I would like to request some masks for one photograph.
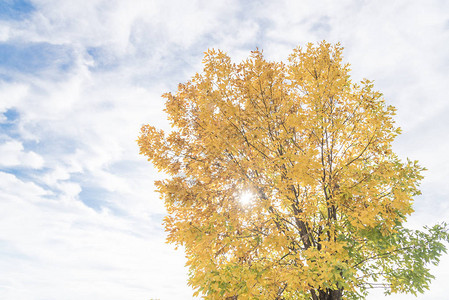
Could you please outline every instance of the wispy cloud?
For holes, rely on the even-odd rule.
[[[0,145],[0,166],[5,167],[30,167],[34,169],[42,168],[43,164],[43,160],[41,156],[32,151],[25,152],[22,143],[16,140],[7,141]]]
[[[404,132],[394,146],[400,155],[420,160],[429,170],[423,183],[423,196],[417,198],[415,216],[411,218],[411,226],[447,219],[449,214],[446,198],[449,193],[445,180],[448,176],[449,164],[446,154],[449,144],[444,138],[449,125],[446,117],[449,107],[446,97],[449,33],[448,19],[449,5],[444,1],[397,1],[393,3],[357,1],[326,2],[284,1],[102,1],[7,1],[0,3],[0,266],[0,293],[4,299],[147,299],[151,297],[165,299],[190,299],[191,293],[186,283],[183,253],[165,244],[161,222],[165,211],[153,188],[153,180],[162,177],[139,155],[135,141],[142,123],[151,123],[168,130],[160,94],[172,90],[200,70],[203,51],[213,47],[226,51],[238,62],[258,46],[269,59],[284,59],[294,46],[324,39],[344,44],[346,61],[351,61],[354,79],[371,78],[389,101],[399,109],[397,119]],[[444,285],[448,278],[449,259],[444,258],[440,267],[435,269],[437,279],[423,299],[445,299]]]

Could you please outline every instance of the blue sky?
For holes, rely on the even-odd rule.
[[[191,290],[186,286],[187,275],[183,253],[164,243],[165,235],[161,223],[165,210],[153,187],[153,180],[162,178],[138,152],[136,141],[141,124],[152,123],[166,130],[169,126],[163,111],[162,93],[175,90],[176,86],[200,70],[203,53],[208,47],[225,50],[237,63],[258,46],[270,60],[284,60],[295,46],[323,40],[343,43],[345,60],[352,64],[352,76],[356,81],[365,77],[375,81],[375,87],[383,93],[388,103],[398,107],[397,122],[404,130],[393,146],[400,156],[418,160],[428,169],[422,184],[423,195],[416,198],[415,213],[408,221],[411,228],[449,219],[449,160],[448,155],[449,104],[446,87],[449,80],[449,3],[445,1],[317,1],[226,1],[138,0],[131,2],[122,0],[36,1],[0,0],[0,270],[0,299],[191,299]],[[447,299],[446,286],[449,281],[449,257],[445,256],[434,272],[436,277],[429,291],[418,299]],[[410,295],[396,295],[386,299],[413,299]],[[368,299],[374,299],[381,294],[375,293]]]

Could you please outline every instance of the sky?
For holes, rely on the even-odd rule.
[[[0,0],[0,299],[27,299],[191,299],[192,290],[186,284],[188,275],[182,250],[165,243],[166,234],[161,223],[166,211],[153,186],[154,180],[163,178],[139,152],[136,141],[142,124],[151,124],[163,129],[171,128],[163,111],[164,101],[160,94],[176,91],[177,85],[200,71],[203,54],[208,48],[222,49],[237,63],[257,48],[262,49],[269,60],[285,60],[293,48],[322,40],[343,45],[345,61],[351,63],[351,77],[356,81],[366,78],[374,80],[375,88],[383,93],[387,102],[398,109],[396,120],[404,133],[394,142],[394,151],[402,158],[417,159],[427,170],[421,186],[422,195],[415,198],[415,213],[409,218],[408,227],[414,228],[449,220],[449,155],[449,102],[447,91],[449,80],[449,1],[390,0],[290,1],[257,0],[253,1],[111,0]],[[444,255],[439,266],[432,268],[435,279],[427,292],[417,299],[445,300],[449,278],[449,255]],[[396,295],[385,298],[391,300],[416,299],[410,295]],[[367,299],[375,299],[383,295],[377,290]]]

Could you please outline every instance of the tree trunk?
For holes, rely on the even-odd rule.
[[[341,300],[342,298],[342,290],[332,290],[326,289],[328,290],[319,290],[319,300]]]

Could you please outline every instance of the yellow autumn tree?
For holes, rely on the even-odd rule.
[[[369,80],[354,84],[349,77],[349,65],[342,62],[342,46],[323,42],[317,45],[308,44],[306,48],[295,48],[286,63],[266,61],[260,51],[254,51],[247,60],[235,65],[223,51],[207,50],[204,59],[204,71],[178,87],[178,92],[165,94],[167,115],[174,129],[167,134],[149,125],[143,126],[138,142],[141,151],[158,169],[167,173],[170,179],[155,182],[169,213],[164,220],[169,242],[184,247],[190,272],[189,283],[198,295],[211,299],[358,299],[365,297],[369,288],[384,287],[387,293],[404,292],[424,292],[432,277],[426,267],[429,263],[436,264],[445,247],[442,241],[448,239],[445,224],[419,231],[407,230],[403,225],[412,210],[413,196],[419,194],[418,186],[423,169],[414,161],[402,162],[392,151],[391,144],[400,131],[394,122],[395,107],[388,106]],[[249,201],[241,202],[243,193]]]

